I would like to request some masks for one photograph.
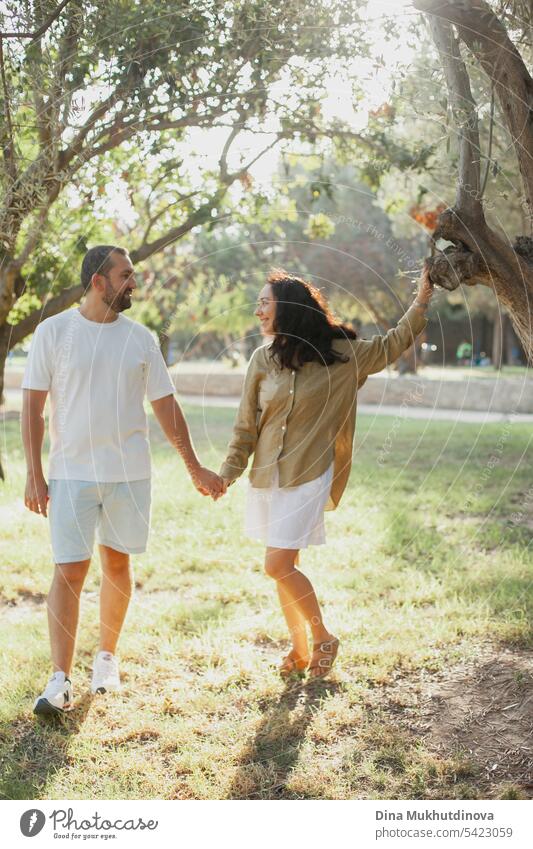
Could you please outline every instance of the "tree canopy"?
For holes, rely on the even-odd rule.
[[[107,235],[113,208],[113,190],[125,186],[135,215],[142,207],[145,225],[130,248],[133,260],[143,261],[202,224],[224,221],[228,189],[246,178],[251,164],[286,139],[316,136],[329,130],[319,111],[332,59],[341,60],[353,53],[358,22],[357,11],[340,2],[285,0],[220,3],[216,0],[197,2],[114,0],[105,3],[71,0],[41,35],[27,40],[13,34],[38,31],[58,6],[55,2],[7,1],[0,18],[2,37],[0,107],[2,111],[0,235],[0,330],[4,352],[31,331],[42,317],[75,302],[80,296],[75,267],[88,242]],[[195,132],[210,133],[216,153],[206,165],[195,147]],[[253,151],[248,158],[238,139],[253,140]],[[26,301],[15,309],[22,294]]]

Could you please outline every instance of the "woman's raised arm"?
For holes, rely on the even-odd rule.
[[[356,340],[353,345],[359,373],[359,383],[363,382],[367,375],[379,372],[386,366],[396,361],[403,352],[409,348],[421,331],[425,328],[427,321],[425,316],[433,291],[432,285],[429,279],[429,271],[425,263],[418,282],[418,290],[416,298],[412,304],[396,326],[382,336],[378,334],[369,340]]]

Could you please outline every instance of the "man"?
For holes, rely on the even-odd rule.
[[[197,490],[216,499],[225,491],[221,477],[201,466],[193,447],[185,419],[174,397],[174,387],[159,349],[148,329],[121,314],[131,306],[131,295],[136,287],[134,269],[127,251],[114,246],[97,246],[88,251],[82,263],[81,280],[86,292],[82,305],[43,321],[35,332],[23,383],[22,431],[27,467],[25,503],[30,510],[49,518],[55,571],[48,599],[48,621],[54,674],[33,707],[36,715],[60,714],[72,707],[73,693],[70,678],[78,622],[80,594],[89,568],[96,532],[102,567],[100,602],[100,649],[93,662],[92,693],[121,689],[115,651],[132,592],[131,554],[145,552],[150,519],[150,458],[147,423],[142,400],[146,395],[165,434],[181,455]],[[41,455],[45,427],[43,412],[48,393],[50,397],[50,448],[48,486],[43,473]]]

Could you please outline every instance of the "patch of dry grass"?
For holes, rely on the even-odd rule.
[[[178,459],[158,436],[154,441],[154,518],[149,552],[135,560],[136,592],[120,646],[124,691],[118,695],[94,699],[89,694],[90,669],[98,631],[98,567],[93,565],[84,596],[74,682],[77,710],[54,726],[35,722],[31,710],[35,695],[45,683],[49,667],[44,597],[50,578],[50,554],[43,521],[21,510],[22,460],[16,427],[9,422],[4,433],[9,453],[9,480],[0,493],[2,588],[0,723],[1,793],[4,798],[215,798],[512,798],[530,795],[526,760],[518,770],[487,773],[487,752],[469,747],[460,711],[448,717],[453,733],[443,736],[436,709],[428,714],[430,688],[462,681],[460,664],[468,661],[472,681],[480,676],[481,651],[511,651],[519,666],[532,647],[533,594],[527,520],[509,525],[508,518],[530,487],[530,469],[524,459],[531,434],[515,424],[488,475],[487,462],[502,441],[502,424],[483,427],[402,420],[384,463],[376,462],[391,430],[391,419],[360,418],[354,471],[341,508],[327,517],[329,545],[303,553],[302,566],[316,585],[329,625],[342,641],[339,663],[330,681],[285,689],[275,669],[288,644],[273,585],[262,573],[262,548],[241,535],[245,481],[215,505],[191,489]],[[197,444],[206,460],[217,466],[233,417],[233,410],[207,410],[206,418],[195,408],[187,411]]]

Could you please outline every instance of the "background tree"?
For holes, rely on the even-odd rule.
[[[131,0],[70,0],[59,5],[51,0],[6,0],[0,13],[0,137],[2,198],[0,204],[0,395],[3,388],[3,371],[7,352],[35,329],[39,321],[75,303],[82,293],[77,281],[79,261],[88,244],[109,235],[118,189],[128,192],[134,216],[142,206],[147,228],[130,247],[133,261],[144,261],[199,226],[226,220],[231,187],[238,186],[258,159],[281,142],[295,138],[311,138],[331,130],[321,116],[320,103],[325,94],[331,62],[345,63],[354,52],[361,26],[355,3],[348,6],[339,0],[256,0],[219,2],[215,0],[147,0],[141,4]],[[200,132],[210,133],[216,155],[206,165],[197,149]],[[246,156],[246,141],[253,150]]]
[[[330,152],[308,155],[288,154],[283,157],[270,187],[272,195],[257,204],[257,193],[251,184],[245,199],[234,212],[230,225],[223,228],[201,229],[189,238],[186,262],[179,274],[183,290],[191,300],[187,313],[183,313],[184,302],[179,305],[179,311],[193,320],[201,320],[201,329],[223,334],[225,346],[243,334],[252,334],[258,323],[253,315],[257,294],[271,268],[278,265],[305,277],[323,290],[337,314],[344,319],[384,330],[396,323],[412,299],[413,285],[409,275],[418,273],[426,246],[426,238],[416,234],[408,238],[395,238],[390,218],[377,203],[376,192],[362,180],[358,167],[337,162]],[[194,351],[201,346],[197,328],[189,321],[189,336],[195,336]]]

